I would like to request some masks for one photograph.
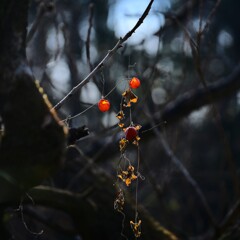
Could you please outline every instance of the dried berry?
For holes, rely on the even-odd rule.
[[[133,126],[129,127],[125,130],[125,138],[129,141],[131,142],[135,140],[138,134],[138,132],[135,127],[131,127]]]

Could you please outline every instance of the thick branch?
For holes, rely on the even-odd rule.
[[[233,94],[239,90],[240,86],[240,63],[230,75],[224,78],[213,83],[208,85],[208,90],[201,87],[186,93],[182,95],[174,101],[170,102],[162,111],[161,120],[167,121],[169,125],[169,123],[174,122],[203,106],[209,104],[209,93],[211,96],[211,100],[214,101],[220,100]]]
[[[69,214],[73,217],[76,218],[79,223],[79,231],[84,234],[85,231],[88,232],[88,238],[89,236],[89,230],[94,224],[95,219],[97,220],[102,217],[100,209],[89,201],[87,199],[88,196],[91,197],[90,193],[97,191],[97,189],[90,189],[83,193],[84,194],[79,194],[68,191],[45,186],[40,186],[30,190],[29,194],[33,199],[36,204],[61,210]],[[176,240],[178,239],[175,235],[160,224],[143,206],[139,206],[139,212],[141,216],[145,230],[144,232],[148,232],[149,237],[145,239],[156,239],[160,238],[163,239]],[[117,224],[119,217],[117,213],[113,212],[112,204],[111,200],[113,199],[112,197],[109,201],[105,199],[111,197],[101,194],[94,197],[98,199],[96,202],[105,202],[105,207],[103,206],[105,214],[113,217],[109,217],[105,216],[105,222],[104,220],[106,226],[111,226],[111,224]],[[108,188],[112,188],[111,180],[106,174],[102,173],[103,174],[98,173],[95,177],[100,178],[105,182],[104,188],[101,186],[101,192],[105,192],[106,189],[108,193],[109,192]],[[127,211],[133,211],[135,203],[129,196],[126,199],[127,203],[131,206]],[[96,222],[97,226],[101,223]],[[84,216],[89,216],[85,219]],[[130,215],[127,212],[126,215]]]
[[[85,192],[81,194],[75,193],[68,191],[54,188],[46,186],[39,186],[34,188],[29,191],[29,195],[33,198],[36,204],[54,208],[61,210],[63,210],[73,215],[77,212],[86,211],[83,209],[87,206],[90,207],[90,204],[85,200],[86,198],[92,190],[92,188]]]

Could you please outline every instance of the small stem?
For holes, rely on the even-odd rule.
[[[135,223],[139,222],[138,221],[138,192],[139,176],[139,172],[140,160],[140,156],[139,145],[138,143],[137,150],[137,169],[136,174],[137,172],[136,186],[135,201]]]

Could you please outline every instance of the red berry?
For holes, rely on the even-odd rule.
[[[141,84],[140,80],[138,78],[134,77],[130,80],[129,85],[130,87],[134,89],[138,88]]]
[[[105,99],[101,99],[98,103],[98,107],[101,112],[105,112],[109,110],[110,108],[110,102],[109,101]]]
[[[135,127],[128,127],[125,131],[125,137],[128,141],[132,141],[137,137],[138,133]]]

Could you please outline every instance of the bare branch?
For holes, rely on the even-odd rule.
[[[238,201],[233,205],[220,224],[215,230],[216,231],[210,230],[205,233],[205,234],[191,238],[191,240],[205,240],[218,239],[222,239],[221,236],[223,236],[229,229],[233,227],[234,223],[239,219],[240,211],[240,200],[236,200]],[[228,238],[223,238],[226,239],[230,239]]]
[[[154,234],[155,239],[162,239],[173,240],[179,240],[179,238],[173,232],[166,228],[151,215],[144,206],[140,205],[139,208],[139,210],[144,217],[144,221],[145,223],[149,228],[154,230]]]
[[[143,22],[146,17],[148,14],[154,1],[155,0],[151,0],[144,12],[141,17],[140,17],[138,21],[131,31],[130,31],[122,38],[122,42],[124,42],[129,38],[132,36],[132,35]]]
[[[210,13],[207,18],[207,20],[202,30],[200,28],[201,34],[202,34],[208,30],[211,20],[215,13],[221,2],[221,0],[217,0],[215,4],[215,5]]]
[[[41,2],[38,8],[37,15],[27,35],[26,39],[26,43],[29,43],[31,41],[35,34],[38,29],[39,25],[41,22],[42,18],[46,12],[47,11],[52,11],[54,7],[54,6],[53,2]]]
[[[94,4],[91,3],[89,6],[89,26],[87,34],[86,47],[86,53],[87,59],[89,66],[91,72],[92,70],[92,66],[90,56],[90,40],[91,32],[93,25],[93,18],[94,8]]]
[[[232,223],[236,222],[237,219],[239,219],[240,211],[240,201],[239,199],[229,211],[226,215],[220,226],[220,229],[219,227],[218,232],[219,236],[224,233],[227,229],[227,228],[231,226]]]
[[[216,227],[216,223],[214,217],[210,208],[205,197],[197,183],[192,177],[188,171],[178,158],[175,156],[170,147],[165,139],[162,135],[160,131],[156,128],[153,129],[153,130],[159,142],[162,146],[164,151],[166,154],[175,165],[176,165],[187,181],[193,188],[201,201],[209,220],[214,228]],[[152,126],[156,125],[155,124],[151,117],[150,117],[147,109],[146,113]]]
[[[85,79],[84,79],[77,85],[61,100],[52,108],[57,110],[61,108],[67,100],[68,100],[86,84],[90,81],[90,80],[102,67],[116,52],[121,46],[136,30],[143,22],[144,20],[147,16],[151,8],[152,4],[154,1],[155,0],[151,0],[143,14],[139,19],[138,21],[131,31],[128,32],[124,37],[119,39],[115,46],[110,50],[109,50],[107,54],[102,60],[88,75]]]
[[[227,137],[221,121],[221,118],[219,112],[214,103],[211,92],[209,90],[207,82],[205,78],[204,71],[202,67],[201,48],[201,41],[204,34],[209,26],[212,19],[217,9],[220,4],[221,0],[217,0],[212,10],[208,16],[205,24],[202,29],[202,13],[203,3],[204,2],[200,1],[199,24],[199,30],[197,31],[196,42],[193,39],[191,35],[185,27],[179,22],[177,18],[175,19],[178,24],[183,30],[188,38],[192,51],[193,58],[196,71],[199,77],[199,79],[205,90],[206,94],[205,94],[208,101],[211,105],[211,109],[220,137],[223,146],[225,151],[225,158],[227,161],[229,166],[229,170],[232,176],[232,180],[235,187],[235,191],[239,196],[239,183],[237,175],[236,166],[231,150],[230,144]]]
[[[154,121],[157,123],[161,123],[158,127],[161,127],[162,123],[167,123],[164,127],[168,127],[172,124],[187,116],[187,115],[203,106],[208,105],[209,103],[208,93],[202,86],[196,89],[185,93],[180,96],[176,99],[169,103],[161,110],[160,115],[158,111],[154,116]],[[232,95],[240,89],[240,63],[233,71],[230,75],[224,78],[218,80],[214,83],[208,85],[208,91],[210,91],[212,96],[211,101],[218,101]],[[99,148],[103,148],[106,144],[110,146],[100,154],[97,158],[97,160],[103,159],[106,160],[113,154],[115,154],[119,151],[117,142],[118,136],[109,144],[109,141],[109,140],[101,138],[98,142],[97,149],[94,145],[88,152],[89,155],[93,155]],[[140,131],[140,134],[144,133],[145,130],[149,131],[152,127],[152,125],[148,123],[145,123]],[[119,126],[117,124],[108,129],[111,131]],[[155,124],[154,127],[155,129],[158,124]]]
[[[87,220],[81,216],[84,213],[90,215],[93,213],[96,218],[96,206],[87,200],[88,195],[92,192],[92,188],[81,194],[74,193],[66,190],[63,190],[45,186],[40,186],[34,188],[29,191],[29,193],[34,200],[36,204],[57,209],[62,210],[72,216],[76,216],[78,220],[83,223]],[[157,239],[159,238],[164,239],[177,240],[178,238],[174,233],[167,229],[152,216],[144,207],[140,205],[139,210],[141,213],[141,217],[145,224],[145,230],[152,239]],[[103,172],[95,174],[95,176],[102,179],[105,183],[104,188],[112,188],[112,180],[110,175],[109,177],[106,173]],[[134,209],[135,203],[134,199],[129,195],[127,195],[126,200],[130,205],[130,209]],[[109,209],[111,205],[108,204],[105,206]],[[102,199],[104,196],[103,194],[98,196]],[[88,230],[85,229],[81,231]]]
[[[77,210],[81,210],[81,206],[83,209],[86,204],[86,202],[84,199],[92,192],[93,188],[91,188],[87,189],[84,193],[80,194],[78,193],[74,193],[70,191],[55,188],[46,186],[39,186],[34,188],[29,191],[29,195],[33,198],[36,204],[44,205],[50,207],[56,208],[72,213]]]

